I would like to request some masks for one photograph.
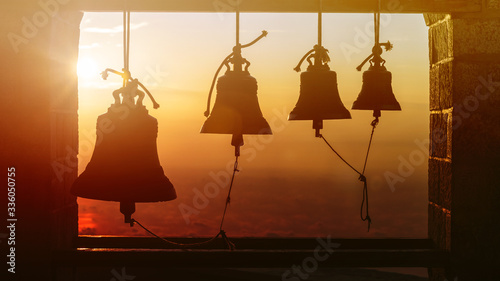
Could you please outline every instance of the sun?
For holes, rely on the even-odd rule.
[[[77,63],[77,74],[79,78],[85,78],[98,77],[99,73],[98,66],[97,68],[97,63],[91,58],[86,57],[82,57],[81,59],[80,57]]]

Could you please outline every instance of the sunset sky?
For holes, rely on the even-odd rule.
[[[316,236],[359,237],[427,237],[427,153],[421,144],[428,139],[428,113],[429,71],[427,30],[422,15],[382,15],[381,41],[391,40],[395,49],[382,55],[393,76],[393,90],[402,108],[402,112],[382,112],[380,124],[377,128],[367,169],[372,227],[369,234],[359,215],[363,187],[356,174],[340,161],[321,140],[314,137],[311,121],[287,121],[286,117],[297,101],[300,83],[298,74],[293,69],[304,54],[317,43],[317,14],[241,14],[241,44],[249,43],[267,29],[269,35],[250,48],[243,50],[243,56],[252,63],[249,70],[259,83],[258,97],[262,112],[274,131],[274,136],[246,136],[232,198],[224,228],[229,236]],[[162,167],[176,189],[179,198],[171,202],[139,204],[133,217],[159,234],[173,236],[211,236],[217,233],[227,191],[212,175],[218,175],[219,180],[229,175],[227,167],[232,167],[234,157],[229,135],[200,134],[208,91],[216,69],[235,44],[235,14],[132,13],[132,20],[130,69],[133,76],[145,84],[162,107],[155,111],[147,97],[145,104],[149,111],[159,121],[158,152]],[[121,86],[121,78],[111,75],[106,82],[98,74],[106,68],[122,69],[123,65],[122,13],[86,13],[82,21],[78,68],[79,80],[80,173],[84,170],[92,154],[97,116],[106,112],[113,100],[111,92]],[[349,110],[360,91],[362,74],[355,69],[371,52],[373,44],[373,14],[324,14],[323,45],[330,51],[331,69],[337,72],[339,91],[344,104]],[[327,120],[322,133],[339,152],[359,170],[362,166],[370,132],[371,112],[351,110],[352,120]],[[78,198],[80,234],[147,235],[143,230],[123,223],[118,204]],[[217,192],[202,209],[193,199],[210,183],[220,184]],[[391,186],[385,178],[388,174],[401,176],[405,180]],[[181,209],[186,206],[196,208],[199,213],[188,217],[182,215]]]

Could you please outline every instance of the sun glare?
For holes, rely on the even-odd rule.
[[[77,73],[79,78],[88,78],[92,77],[97,76],[99,75],[99,71],[97,65],[97,64],[93,59],[86,57],[82,58],[79,58],[77,65]]]

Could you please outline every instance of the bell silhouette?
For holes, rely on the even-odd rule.
[[[120,105],[119,100],[109,108],[107,113],[99,116],[97,122],[97,138],[95,147],[92,157],[85,170],[75,181],[70,192],[77,196],[91,199],[120,202],[120,208],[125,217],[125,222],[132,223],[131,215],[135,210],[135,202],[155,202],[172,200],[176,198],[176,193],[172,184],[164,174],[158,158],[156,141],[158,129],[157,119],[149,115],[145,107],[139,102],[135,105],[133,99],[126,100],[124,96],[124,102]]]
[[[363,83],[361,91],[357,99],[353,104],[352,109],[361,110],[374,110],[374,112],[380,112],[380,110],[401,110],[400,105],[396,99],[391,86],[392,78],[392,74],[382,65],[376,64],[370,66],[368,70],[363,73]]]
[[[330,119],[349,119],[352,117],[343,104],[340,98],[337,86],[337,76],[335,72],[324,68],[313,68],[301,73],[301,82],[299,98],[295,107],[289,114],[288,120],[311,120],[316,121]]]
[[[228,70],[224,75],[218,78],[217,85],[217,94],[212,112],[203,125],[200,132],[203,133],[226,134],[238,135],[249,134],[273,134],[268,123],[264,118],[258,102],[257,91],[257,82],[255,78],[250,75],[248,71],[234,71]]]

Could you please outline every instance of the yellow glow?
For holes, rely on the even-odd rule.
[[[77,65],[77,73],[80,79],[81,78],[88,78],[95,77],[99,75],[99,71],[97,65],[97,64],[94,59],[87,57],[82,57],[84,58],[79,58]]]

